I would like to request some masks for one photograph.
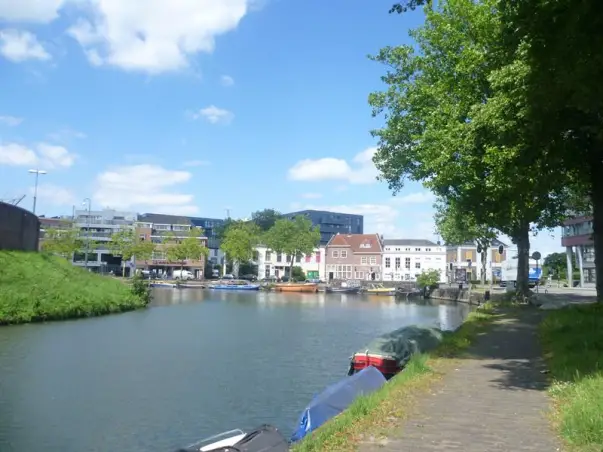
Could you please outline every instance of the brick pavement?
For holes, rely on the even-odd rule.
[[[561,450],[559,442],[550,428],[545,414],[549,408],[549,400],[545,392],[547,384],[546,375],[541,372],[544,368],[536,335],[537,324],[543,313],[537,310],[527,308],[496,321],[488,332],[482,335],[470,350],[470,357],[459,361],[458,366],[443,377],[430,393],[419,397],[419,401],[406,420],[402,420],[399,428],[388,439],[360,444],[359,450],[364,452],[389,451],[430,452],[439,451],[488,452],[516,452],[527,451],[550,452]]]

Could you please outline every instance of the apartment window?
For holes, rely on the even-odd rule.
[[[164,231],[170,230],[170,225],[168,225],[158,224],[157,226],[156,224],[154,229]]]
[[[395,259],[395,268],[398,269],[400,268],[401,264],[401,258],[397,257]]]
[[[418,260],[416,263],[415,261],[415,267],[416,269],[420,269],[421,268],[421,264]]]
[[[409,274],[405,274],[404,276],[404,280],[406,281],[410,281],[411,277],[411,275]]]
[[[426,248],[425,251],[427,252],[431,252],[431,248]]]
[[[465,251],[465,259],[468,260],[472,259],[472,251]]]
[[[412,249],[410,248],[405,248],[405,251],[409,251]]]
[[[368,257],[364,256],[362,257],[361,258],[361,264],[366,265],[368,263],[367,258]]]
[[[407,257],[406,259],[405,257],[405,267],[406,269],[410,269],[411,267],[411,259]]]
[[[421,248],[415,248],[416,253],[417,252],[420,252],[421,250]]]
[[[270,261],[271,259],[271,251],[266,251],[265,254],[265,259],[266,261]]]
[[[361,280],[364,279],[364,272],[355,272],[355,279]]]
[[[332,253],[332,257],[334,258],[338,258],[339,256],[339,252],[337,250],[333,250]]]
[[[390,247],[385,247],[385,251],[390,251]]]
[[[282,263],[282,255],[281,253],[277,253],[277,256],[276,261],[280,263],[281,261]]]
[[[376,265],[377,261],[377,258],[375,256],[371,256],[373,257],[370,257],[370,265]]]
[[[401,250],[401,248],[397,248],[394,250],[399,251]]]
[[[340,253],[340,257],[343,258],[347,258],[347,252],[346,250],[342,250]]]
[[[352,266],[350,265],[339,265],[335,266],[335,279],[344,280],[348,280],[352,279]]]
[[[385,260],[385,268],[390,268],[391,264],[391,259],[388,257],[386,257]]]
[[[301,254],[297,254],[299,255],[296,255],[296,262],[299,263],[301,262]]]

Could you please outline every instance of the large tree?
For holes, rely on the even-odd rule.
[[[150,259],[155,248],[155,243],[141,239],[134,229],[122,229],[111,236],[111,241],[106,245],[113,255],[121,257],[122,261],[123,276],[125,277],[125,269],[126,261],[133,258],[142,260],[146,260]]]
[[[272,227],[273,227],[277,220],[281,218],[281,214],[274,209],[263,209],[265,210],[257,211],[252,213],[252,220],[263,232],[268,231]]]
[[[289,255],[291,260],[289,274],[291,278],[293,274],[293,269],[296,258],[305,255],[311,254],[318,245],[320,241],[320,231],[318,226],[313,226],[311,220],[301,214],[292,220],[288,219],[280,219],[276,221],[274,225],[264,236],[265,245],[275,252],[278,253]]]
[[[517,284],[520,293],[528,293],[528,278],[529,238],[531,228],[554,227],[559,220],[563,198],[554,184],[559,172],[547,165],[544,159],[524,159],[524,151],[534,145],[525,136],[530,124],[523,119],[525,103],[518,103],[500,87],[521,86],[519,82],[525,75],[525,65],[514,44],[504,40],[504,29],[498,9],[498,0],[442,0],[425,8],[425,24],[410,33],[416,42],[417,50],[411,46],[385,47],[374,59],[388,66],[388,72],[382,79],[388,86],[386,91],[371,94],[369,101],[376,115],[385,114],[386,126],[372,133],[380,140],[374,161],[382,177],[394,191],[400,190],[407,179],[422,182],[438,196],[470,213],[477,225],[493,228],[511,237],[519,250]]]
[[[233,267],[238,277],[238,268],[240,263],[247,262],[252,259],[256,247],[259,241],[260,233],[259,227],[253,223],[239,222],[230,224],[225,233],[221,243],[221,249],[225,254],[227,259],[233,263]]]
[[[200,260],[209,256],[209,251],[199,238],[203,235],[203,229],[194,227],[189,230],[187,237],[180,239],[171,239],[171,243],[167,245],[167,258],[171,261],[180,263],[180,269],[182,272],[186,259],[196,260]]]
[[[79,228],[73,228],[68,223],[65,227],[57,228],[47,228],[44,233],[44,236],[41,242],[41,247],[43,251],[58,255],[67,259],[71,259],[74,253],[83,248],[83,242],[80,236],[80,232]]]

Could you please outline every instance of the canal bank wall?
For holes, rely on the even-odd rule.
[[[473,292],[469,289],[447,288],[436,288],[429,294],[429,298],[438,300],[451,301],[466,303],[473,305],[478,305],[484,302],[485,293]]]

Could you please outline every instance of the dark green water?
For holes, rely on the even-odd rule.
[[[410,324],[438,325],[444,328],[456,328],[469,311],[467,305],[419,303],[396,303],[388,297],[328,294],[229,293],[212,291],[163,289],[156,292],[155,306],[147,310],[94,319],[0,328],[0,451],[85,452],[169,451],[204,437],[235,428],[250,428],[263,423],[272,423],[289,435],[300,412],[316,393],[346,375],[349,356],[377,335]]]

